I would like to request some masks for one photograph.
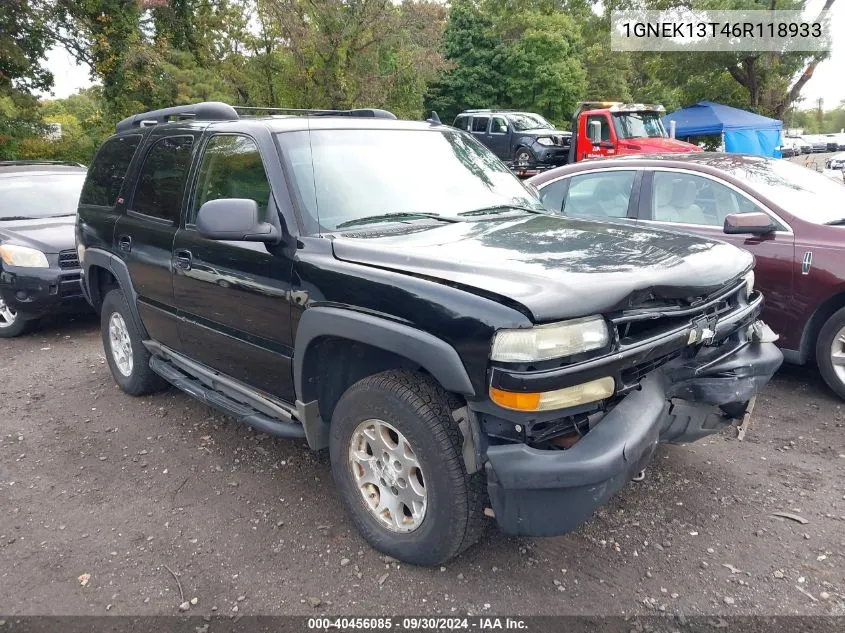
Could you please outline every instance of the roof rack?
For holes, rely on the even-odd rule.
[[[220,102],[200,102],[202,103],[164,108],[128,116],[116,124],[116,132],[120,133],[138,127],[143,127],[165,123],[169,121],[190,119],[200,121],[231,121],[240,119],[239,111],[243,111],[245,116],[257,116],[257,113],[320,116],[347,116],[351,117],[397,119],[395,115],[389,111],[375,108],[362,108],[347,110],[305,109],[245,106],[234,106]]]

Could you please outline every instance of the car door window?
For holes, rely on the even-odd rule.
[[[193,136],[176,136],[159,139],[149,151],[141,168],[135,191],[132,210],[145,215],[170,221],[176,223],[180,216],[186,176],[190,163],[193,140]]]
[[[560,213],[563,208],[563,199],[570,180],[564,177],[541,188],[539,196],[541,203],[550,211]]]
[[[578,175],[571,177],[569,187],[562,205],[562,211],[568,215],[605,219],[610,218],[625,218],[628,214],[628,207],[637,171],[624,171],[597,172]]]
[[[469,130],[469,117],[463,115],[459,115],[455,120],[453,126],[456,128],[467,131]]]
[[[507,134],[508,130],[508,125],[506,119],[502,117],[494,117],[492,120],[491,133],[496,134]]]
[[[143,136],[137,134],[110,138],[104,143],[98,151],[90,168],[80,198],[80,203],[84,204],[110,207],[114,205],[123,183],[130,162]]]
[[[591,135],[590,132],[593,122],[599,122],[601,126],[601,141],[610,141],[611,137],[609,124],[606,116],[602,115],[592,115],[587,117],[586,121],[587,129],[586,135],[589,139]]]
[[[663,171],[654,171],[653,178],[651,208],[651,216],[654,221],[718,227],[723,227],[726,215],[764,211],[751,200],[727,186],[712,179],[691,174]]]
[[[489,117],[474,117],[472,121],[472,133],[486,133]]]
[[[251,138],[239,135],[219,135],[211,138],[205,148],[199,170],[196,189],[188,220],[189,225],[194,223],[199,209],[205,202],[222,198],[241,198],[252,199],[258,203],[262,217],[266,216],[271,191],[258,147]]]

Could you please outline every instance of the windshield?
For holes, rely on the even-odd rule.
[[[279,137],[293,168],[295,184],[304,210],[318,223],[320,231],[334,231],[341,225],[360,224],[353,221],[396,213],[383,221],[428,222],[424,214],[455,218],[466,212],[488,207],[513,206],[543,211],[541,203],[492,153],[469,136],[458,131],[361,129],[357,130],[321,130],[308,132],[281,133]]]
[[[508,118],[516,131],[523,131],[533,129],[554,129],[554,126],[540,115],[531,113],[509,113]]]
[[[661,138],[667,136],[661,120],[660,114],[656,112],[627,112],[623,113],[614,113],[614,120],[618,138]]]
[[[845,186],[817,172],[787,160],[774,160],[760,159],[752,163],[745,163],[738,167],[730,170],[734,176],[751,184],[754,189],[797,217],[812,223],[824,224],[845,218],[845,207],[841,204],[845,193]]]
[[[0,179],[0,220],[15,218],[42,218],[61,215],[71,215],[76,213],[79,198],[85,177],[85,173],[58,173],[45,175],[24,172],[20,175]]]

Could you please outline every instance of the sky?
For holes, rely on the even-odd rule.
[[[845,99],[845,82],[843,78],[843,68],[845,68],[845,0],[836,0],[831,11],[832,15],[831,29],[834,36],[831,57],[820,64],[817,68],[812,79],[805,85],[802,91],[803,102],[799,105],[799,109],[815,107],[817,98],[824,98],[824,109],[832,109]],[[63,48],[52,48],[47,55],[46,65],[54,75],[55,83],[52,93],[57,98],[64,98],[91,84],[88,67],[84,65],[78,65]],[[813,17],[823,4],[825,0],[809,0],[807,7],[807,14]]]

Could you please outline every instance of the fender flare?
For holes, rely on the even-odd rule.
[[[82,265],[83,269],[83,287],[89,302],[93,304],[91,291],[89,284],[91,266],[97,266],[109,271],[116,279],[120,288],[126,297],[130,313],[136,327],[144,339],[150,338],[141,320],[137,305],[137,295],[125,262],[115,255],[99,248],[87,248],[84,253]]]
[[[451,345],[431,334],[408,325],[349,309],[317,306],[305,310],[301,316],[295,338],[294,369],[294,380],[297,397],[302,401],[305,387],[304,365],[309,347],[314,340],[327,336],[359,342],[397,354],[414,362],[422,367],[429,373],[447,390],[469,397],[475,396],[473,387],[465,368],[457,352]]]

